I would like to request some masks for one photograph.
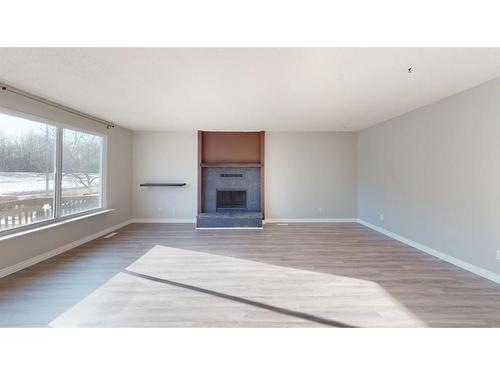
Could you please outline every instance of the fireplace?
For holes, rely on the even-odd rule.
[[[261,229],[264,213],[264,132],[221,132],[199,131],[198,136],[198,212],[196,224],[198,228],[252,227]]]
[[[224,209],[247,209],[246,194],[246,190],[217,190],[216,206],[217,210]]]

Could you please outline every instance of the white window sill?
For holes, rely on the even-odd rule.
[[[5,235],[0,234],[0,242],[3,241],[30,234],[49,229],[55,228],[62,225],[86,219],[108,213],[114,211],[114,209],[101,209],[103,210],[96,211],[86,214],[70,217],[53,222],[48,223],[44,226],[42,222],[40,225],[33,228],[28,228],[25,230],[17,231],[10,234],[6,233]]]

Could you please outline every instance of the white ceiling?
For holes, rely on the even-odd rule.
[[[365,128],[500,76],[500,48],[255,48],[251,49],[189,48],[128,49],[114,48],[18,48],[14,49],[0,48],[0,81],[135,130],[331,130],[356,130]],[[413,74],[406,73],[409,66],[413,67]]]

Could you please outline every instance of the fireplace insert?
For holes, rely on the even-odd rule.
[[[217,190],[217,210],[222,209],[247,209],[246,194],[246,190]]]

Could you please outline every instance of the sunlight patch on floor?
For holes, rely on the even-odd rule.
[[[83,300],[50,323],[53,327],[302,327],[346,325],[360,327],[420,327],[426,325],[376,283],[364,280],[279,266],[236,258],[157,245],[122,272],[118,274]]]

